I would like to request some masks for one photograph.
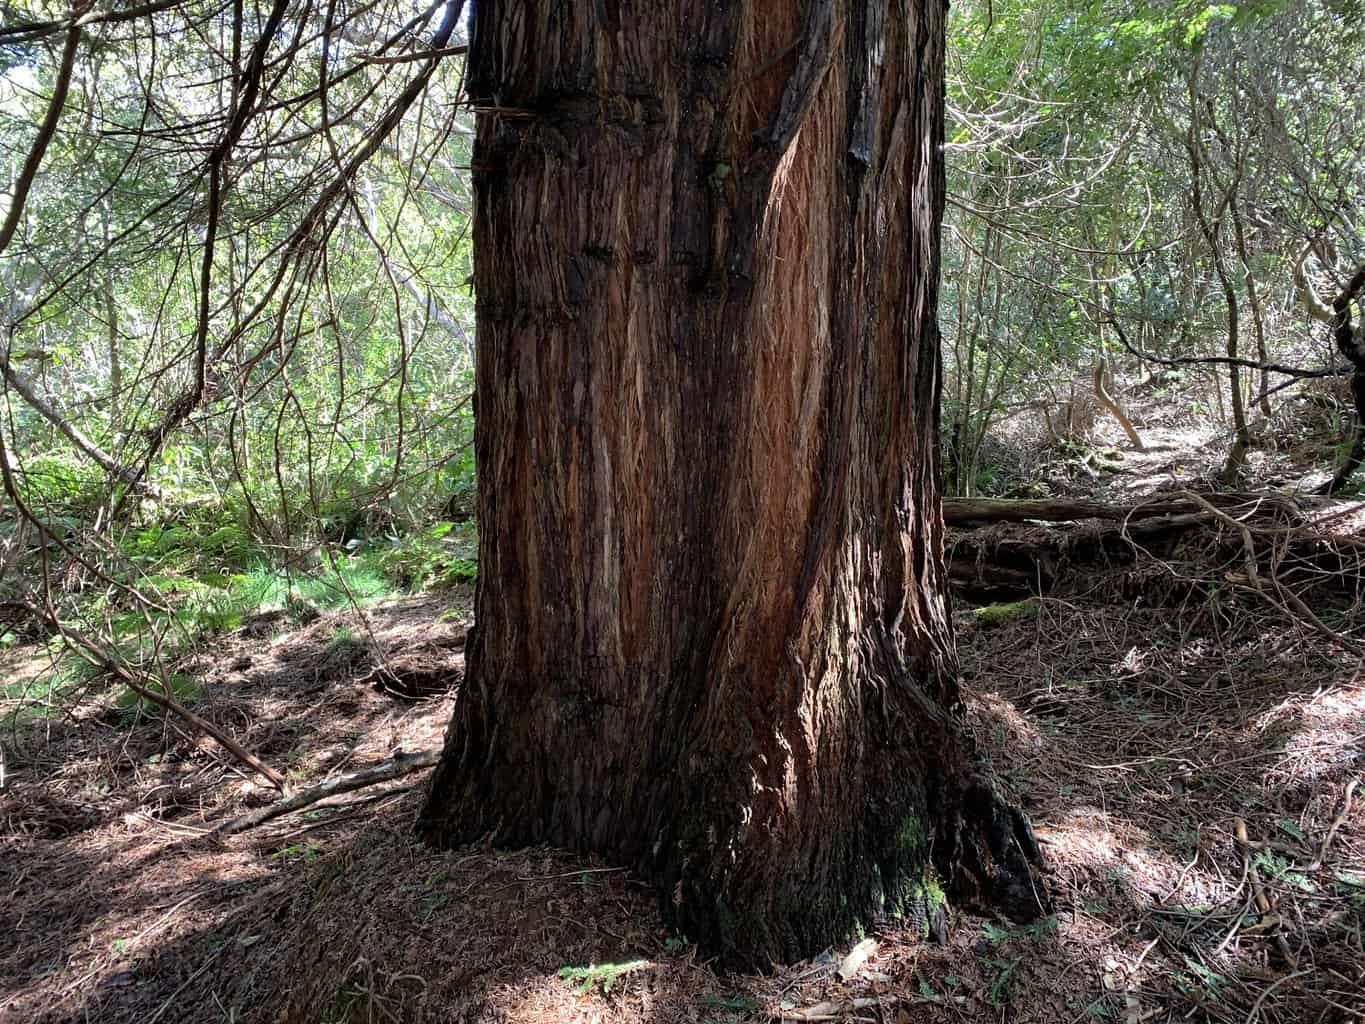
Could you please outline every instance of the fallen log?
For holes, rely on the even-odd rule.
[[[1093,519],[1114,522],[1139,520],[1199,512],[1200,505],[1181,492],[1162,492],[1137,502],[1118,504],[1089,500],[1058,498],[1036,499],[946,498],[943,502],[944,519],[948,526],[967,526],[1001,522],[1074,522]],[[1293,497],[1275,493],[1230,492],[1201,495],[1204,500],[1222,510],[1238,510],[1246,514],[1276,514],[1297,519],[1306,509],[1323,507],[1324,500],[1307,496]]]
[[[949,581],[970,599],[992,601],[1053,593],[1080,568],[1116,568],[1133,565],[1143,555],[1166,557],[1188,531],[1209,525],[1211,517],[1201,511],[1125,521],[1107,517],[1103,520],[1050,526],[1007,519],[989,527],[951,531],[947,545]]]
[[[949,577],[957,592],[970,600],[993,602],[1037,595],[1094,593],[1099,587],[1116,599],[1153,604],[1186,603],[1193,597],[1230,587],[1253,595],[1310,630],[1353,650],[1365,649],[1360,641],[1327,627],[1317,609],[1343,611],[1365,601],[1365,543],[1361,504],[1269,494],[1203,494],[1178,490],[1127,506],[1083,501],[953,500],[947,546]]]

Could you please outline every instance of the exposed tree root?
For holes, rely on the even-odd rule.
[[[993,785],[982,778],[971,783],[961,799],[959,814],[960,827],[955,837],[953,887],[958,897],[978,909],[999,911],[1016,922],[1030,922],[1051,912],[1052,904],[1040,876],[1043,863],[1042,854],[1030,824],[1023,812],[1000,795]]]

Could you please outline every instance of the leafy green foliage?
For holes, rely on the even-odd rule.
[[[1365,231],[1357,214],[1365,194],[1365,121],[1351,68],[1365,40],[1358,2],[1270,0],[1065,0],[1040,7],[1017,0],[967,0],[951,7],[947,138],[950,203],[945,218],[941,316],[945,343],[944,427],[946,483],[951,493],[1001,493],[1009,487],[998,469],[1012,464],[985,449],[1007,420],[1015,451],[1063,437],[1038,421],[1065,411],[1075,393],[1089,393],[1088,372],[1101,358],[1131,375],[1141,367],[1105,323],[1112,309],[1136,345],[1163,358],[1224,356],[1234,340],[1242,357],[1313,367],[1331,359],[1294,286],[1292,265],[1307,236],[1329,239],[1315,258],[1322,290],[1365,261]],[[1228,418],[1232,383],[1227,372],[1191,368],[1162,374],[1194,416]],[[1283,397],[1257,399],[1258,375],[1241,374],[1242,403],[1269,417]],[[1218,210],[1207,233],[1199,228],[1193,198],[1198,185],[1205,214]],[[1072,461],[1065,470],[1086,473],[1098,467]],[[1324,450],[1324,463],[1343,457]]]
[[[31,507],[42,510],[57,525],[72,527],[80,517],[98,507],[107,489],[105,474],[100,469],[60,451],[48,451],[25,459],[16,478],[21,497]]]
[[[0,598],[33,595],[40,571],[54,583],[60,619],[111,642],[132,662],[170,658],[203,635],[237,628],[252,616],[278,609],[298,623],[329,608],[469,579],[476,573],[472,534],[433,525],[474,505],[472,319],[468,176],[471,116],[455,102],[463,74],[458,60],[392,67],[354,65],[319,91],[317,62],[281,60],[263,87],[281,92],[254,105],[240,141],[245,153],[222,190],[216,235],[210,233],[205,157],[218,143],[235,91],[221,88],[221,55],[232,50],[229,23],[192,3],[183,13],[195,29],[163,36],[158,18],[129,18],[114,39],[92,30],[83,38],[68,99],[25,203],[13,245],[6,249],[6,453],[18,496],[42,520],[48,544],[18,531],[11,502],[0,502],[0,539],[20,538],[27,547],[15,570],[0,580]],[[21,167],[57,77],[56,49],[10,39],[0,55],[0,143]],[[336,186],[337,156],[380,141],[380,117],[414,73],[428,74],[414,116],[421,129],[395,131]],[[312,38],[319,25],[312,8],[289,8],[282,35]],[[251,8],[237,28],[248,41],[264,30],[265,11]],[[318,132],[322,91],[348,114]],[[197,343],[207,350],[206,382],[195,380]],[[130,495],[125,478],[134,474],[149,488]],[[130,127],[138,125],[155,127],[155,146]],[[376,23],[396,15],[387,9],[365,12]],[[406,31],[429,33],[435,26],[413,21]],[[421,109],[444,111],[439,127]]]
[[[577,983],[577,992],[582,995],[590,993],[598,988],[604,995],[610,992],[614,984],[622,977],[650,966],[650,962],[646,960],[635,960],[623,962],[579,967],[565,966],[558,971],[558,976],[562,979]]]
[[[377,556],[377,563],[383,573],[394,585],[410,589],[435,589],[473,580],[477,574],[477,537],[472,523],[460,524],[443,522],[400,538],[391,538]]]

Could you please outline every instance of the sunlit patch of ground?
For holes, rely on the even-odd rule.
[[[1095,417],[1069,449],[1049,432],[1042,410],[1045,406],[1056,425],[1066,421],[1057,414],[1070,394],[1090,394],[1089,377],[1081,376],[1071,388],[1061,387],[1052,400],[1025,404],[993,419],[983,467],[986,479],[1006,478],[1030,491],[1041,482],[1049,493],[1129,502],[1156,491],[1192,486],[1200,490],[1217,482],[1235,487],[1236,481],[1220,480],[1234,438],[1213,385],[1226,388],[1226,378],[1205,376],[1167,383],[1126,378],[1116,391],[1139,434],[1145,450],[1137,450],[1114,419],[1094,406]],[[1311,392],[1334,386],[1326,382],[1304,382],[1288,400],[1277,401],[1271,422],[1254,410],[1249,424],[1255,446],[1245,455],[1244,486],[1268,486],[1292,493],[1307,494],[1331,478],[1337,451],[1350,429],[1349,418],[1332,411],[1332,404],[1312,401]],[[1365,523],[1342,521],[1341,531],[1360,529]],[[1085,450],[1101,453],[1104,458],[1089,461],[1080,455]]]
[[[876,930],[866,962],[845,978],[838,971],[852,943],[767,975],[722,975],[660,922],[653,893],[615,866],[549,851],[431,850],[414,843],[411,824],[421,801],[420,776],[342,797],[218,843],[203,839],[205,829],[272,796],[205,741],[166,721],[121,722],[98,707],[5,737],[14,786],[0,801],[4,944],[0,944],[0,1022],[289,1022],[468,1021],[738,1024],[782,1019],[935,1022],[1345,1021],[1365,1008],[1365,792],[1346,802],[1347,786],[1364,771],[1365,695],[1355,664],[1303,635],[1221,611],[1134,608],[1074,599],[1042,601],[1039,613],[984,630],[965,612],[958,617],[971,726],[993,774],[1028,810],[1045,853],[1056,915],[1026,928],[957,911],[947,943],[939,947],[897,929]],[[458,680],[465,621],[439,622],[444,604],[426,600],[371,610],[366,624],[331,615],[282,638],[238,636],[197,657],[207,690],[201,710],[301,785],[439,743],[453,698],[402,701],[376,683],[378,663],[439,663]]]
[[[1199,608],[1177,611],[1047,602],[1035,621],[1011,629],[974,632],[963,649],[965,674],[980,695],[974,706],[978,735],[1003,773],[1026,795],[1065,906],[1104,921],[1110,949],[1097,969],[1102,984],[1125,994],[1111,1009],[1175,1019],[1262,1020],[1344,1019],[1342,1006],[1362,1010],[1362,948],[1365,896],[1352,882],[1365,862],[1365,801],[1347,795],[1365,768],[1365,704],[1354,659],[1345,660],[1316,638],[1267,626],[1263,617],[1226,608],[1216,617]]]

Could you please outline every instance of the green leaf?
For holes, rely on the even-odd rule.
[[[578,967],[565,966],[557,972],[561,979],[578,982],[578,994],[587,995],[599,986],[604,994],[609,993],[615,982],[625,975],[650,966],[650,962],[646,960],[635,960],[626,962]]]
[[[1306,836],[1298,825],[1293,821],[1289,819],[1282,819],[1277,823],[1280,830],[1295,839],[1301,842],[1306,840]]]

